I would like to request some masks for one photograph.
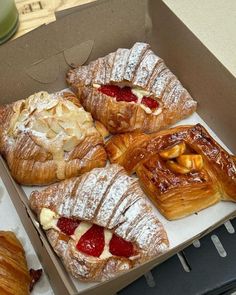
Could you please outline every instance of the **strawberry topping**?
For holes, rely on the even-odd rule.
[[[109,245],[109,250],[112,255],[118,256],[122,256],[127,258],[134,255],[134,251],[133,244],[130,242],[128,242],[114,234],[113,235]]]
[[[119,101],[133,102],[137,102],[138,99],[137,99],[136,95],[133,94],[130,87],[122,87],[124,88],[120,88],[120,92],[119,93],[117,97],[116,95],[116,100]]]
[[[153,109],[157,108],[159,104],[158,103],[156,100],[151,97],[146,97],[145,95],[142,99],[141,103],[145,105],[151,109]]]
[[[119,94],[121,88],[119,86],[113,85],[102,85],[98,90],[103,93],[109,96],[113,97],[117,97]]]
[[[64,234],[69,235],[73,235],[75,230],[78,226],[80,222],[79,220],[76,220],[64,217],[60,217],[57,222],[57,226]]]
[[[102,85],[98,90],[103,93],[109,96],[114,97],[115,97],[117,101],[136,102],[137,102],[138,99],[137,99],[136,95],[133,94],[130,87],[125,87],[121,88],[121,87],[114,85]]]
[[[76,248],[80,251],[84,253],[95,257],[99,257],[102,253],[104,248],[105,243],[104,236],[104,228],[94,224],[84,235],[82,235],[79,241],[76,246]]]

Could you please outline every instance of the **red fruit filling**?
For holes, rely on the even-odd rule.
[[[80,239],[76,246],[76,248],[80,251],[84,253],[95,257],[99,257],[102,253],[104,248],[105,243],[104,236],[104,232],[103,227],[101,227],[97,225],[93,225]]]
[[[122,87],[124,88],[120,88],[120,91],[117,97],[116,98],[117,101],[135,102],[137,102],[138,98],[133,94],[130,87]]]
[[[74,220],[69,218],[61,217],[60,217],[57,222],[57,226],[64,234],[69,235],[73,235],[80,222],[79,220]]]
[[[134,255],[134,251],[133,244],[130,242],[128,242],[123,239],[119,237],[114,234],[113,235],[109,245],[109,250],[112,255],[118,256],[122,256],[127,258]]]
[[[100,86],[98,90],[104,94],[105,94],[112,97],[117,97],[119,94],[121,88],[119,86],[113,85],[103,85],[101,86]]]
[[[130,87],[126,87],[128,86],[122,88],[116,85],[103,85],[98,88],[98,90],[101,92],[109,96],[117,98],[116,99],[116,101],[136,102],[138,101],[138,100],[137,96],[133,94]],[[159,105],[157,101],[153,98],[144,96],[142,99],[142,103],[151,109],[154,109],[158,107]]]
[[[154,109],[158,107],[158,102],[154,99],[153,98],[144,96],[142,99],[141,103],[145,105],[151,109]]]
[[[102,85],[98,90],[103,93],[109,96],[114,97],[115,97],[117,101],[136,102],[137,102],[138,99],[137,98],[132,92],[130,87],[124,87],[122,88],[118,86],[114,85]]]
[[[100,226],[94,224],[87,232],[82,235],[77,244],[76,247],[78,250],[84,253],[95,257],[99,257],[102,253],[104,249],[105,243],[104,232],[104,228]],[[111,239],[109,246],[109,250],[112,255],[125,257],[129,257],[134,255],[134,248],[132,243],[126,241],[120,237],[119,237],[114,234]],[[79,220],[75,220],[68,218],[64,217],[60,217],[57,222],[57,227],[65,234],[69,236],[74,234],[76,228],[79,226],[80,222]]]

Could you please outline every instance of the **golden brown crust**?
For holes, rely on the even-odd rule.
[[[4,231],[0,231],[0,292],[1,295],[25,295],[29,294],[30,278],[25,257],[25,253],[23,248],[19,241],[13,232]]]
[[[191,214],[211,205],[221,200],[229,200],[236,201],[236,166],[235,157],[226,152],[208,133],[202,125],[198,124],[194,126],[180,126],[151,135],[131,134],[118,135],[110,139],[106,145],[108,156],[111,162],[121,164],[131,174],[136,172],[145,191],[164,215],[170,219],[179,218]],[[181,143],[185,143],[188,149],[186,153],[189,154],[194,153],[202,157],[204,164],[203,169],[183,174],[174,172],[169,167],[167,161],[159,154]],[[197,199],[194,202],[191,198]]]
[[[66,236],[53,227],[46,231],[47,236],[55,251],[63,261],[68,270],[75,276],[83,280],[106,280],[113,277],[118,273],[131,268],[163,252],[167,249],[169,244],[167,235],[162,225],[155,215],[150,204],[147,203],[145,196],[138,183],[137,179],[128,176],[120,165],[110,165],[104,168],[97,168],[79,177],[66,180],[52,185],[41,191],[32,192],[30,199],[30,205],[33,211],[39,216],[44,208],[48,209],[57,214],[55,216],[71,218],[96,224],[108,230],[127,241],[132,242],[135,248],[135,254],[131,259],[113,255],[106,258],[91,256],[76,250],[76,241],[70,237]]]
[[[90,170],[95,167],[103,167],[106,162],[106,154],[104,147],[103,139],[93,126],[91,128],[92,132],[86,135],[83,140],[74,145],[74,148],[68,151],[64,151],[64,155],[60,161],[64,161],[62,177],[58,175],[58,159],[55,159],[52,152],[47,147],[43,145],[43,141],[39,141],[37,137],[29,130],[24,130],[17,133],[17,136],[11,134],[10,130],[12,122],[14,119],[16,104],[20,104],[20,101],[15,103],[1,107],[0,112],[0,151],[6,160],[12,175],[18,183],[29,185],[43,185],[55,182],[62,179],[77,176]],[[81,105],[75,95],[70,92],[59,92],[61,93],[54,94],[62,99],[70,101],[75,105],[81,109]],[[57,143],[52,142],[51,146],[57,146]],[[91,120],[91,126],[93,124]]]
[[[163,61],[150,50],[148,44],[137,42],[130,50],[126,49],[119,49],[115,52],[94,61],[87,66],[82,66],[68,72],[67,77],[67,82],[77,94],[82,104],[86,110],[90,112],[95,119],[103,123],[112,134],[135,131],[141,131],[149,133],[157,131],[166,127],[188,116],[196,110],[196,103],[187,91],[166,66]],[[121,101],[117,102],[115,98],[101,93],[97,88],[93,87],[94,84],[103,85],[115,84],[121,86],[127,86],[144,90],[153,94],[159,101],[159,111],[157,115],[149,109],[145,111],[145,105]]]

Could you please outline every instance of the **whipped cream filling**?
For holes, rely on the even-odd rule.
[[[138,101],[136,102],[131,102],[129,103],[137,104],[148,114],[159,115],[162,111],[162,107],[161,109],[160,104],[157,109],[153,110],[148,107],[142,103],[142,100],[144,96],[147,97],[152,96],[152,93],[149,92],[143,89],[139,88],[131,88],[131,92],[138,98]],[[93,87],[97,89],[101,87],[101,85],[97,84],[93,84]]]
[[[74,234],[70,237],[76,241],[76,244],[80,239],[92,226],[92,224],[87,222],[81,222],[77,228],[76,227]]]
[[[62,231],[57,227],[57,223],[59,219],[59,217],[56,213],[51,210],[47,208],[42,208],[41,212],[39,217],[40,223],[44,230],[54,229],[60,232]],[[74,240],[76,244],[78,243],[80,239],[93,225],[92,223],[81,221],[77,228],[75,230],[74,234],[69,237]],[[104,228],[104,235],[105,243],[103,251],[99,257],[101,259],[106,259],[112,256],[114,256],[110,253],[109,248],[109,244],[113,234],[110,230]]]
[[[43,208],[40,213],[39,219],[42,226],[44,230],[48,230],[53,228],[57,230],[61,230],[56,226],[59,218],[56,213],[51,210],[47,208]]]

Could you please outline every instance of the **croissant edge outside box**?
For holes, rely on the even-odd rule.
[[[235,126],[231,122],[236,122],[236,100],[234,99],[236,91],[236,79],[168,7],[164,1],[149,0],[103,0],[70,9],[59,14],[55,22],[42,26],[27,34],[0,47],[0,74],[1,104],[8,103],[25,98],[36,92],[43,90],[53,92],[67,88],[65,77],[68,69],[76,64],[84,64],[103,56],[120,48],[131,48],[135,42],[141,41],[149,43],[153,51],[163,58],[168,66],[177,76],[190,93],[198,102],[198,114],[201,118],[232,152],[236,154],[236,143],[233,136]],[[12,179],[5,162],[1,157],[0,166],[0,173],[25,228],[48,277],[55,294],[62,295],[91,294],[113,294],[120,290],[152,268],[191,244],[193,240],[197,239],[208,233],[225,221],[236,216],[236,211],[232,204],[223,207],[221,215],[214,211],[210,214],[216,218],[204,216],[204,226],[186,236],[163,254],[131,270],[108,281],[100,283],[79,283],[69,275],[52,249],[44,233],[30,208],[25,190]],[[177,221],[176,226],[181,226],[181,221]],[[222,100],[222,89],[224,89],[224,100]],[[172,238],[173,232],[167,230]]]

